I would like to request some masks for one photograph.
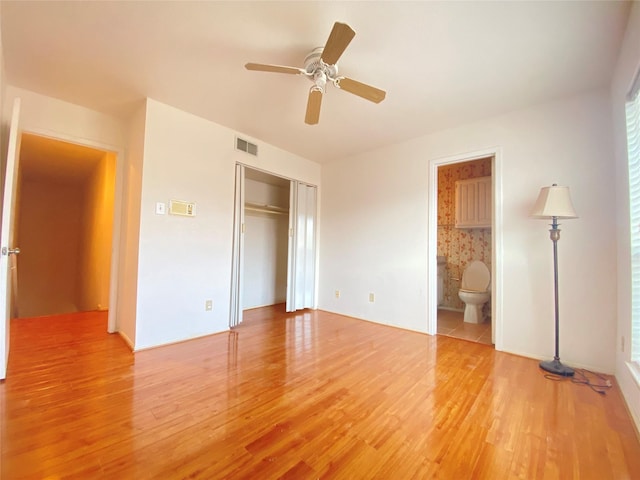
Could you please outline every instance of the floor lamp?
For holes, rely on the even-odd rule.
[[[541,188],[538,198],[531,213],[531,217],[542,219],[552,219],[551,229],[549,230],[551,239],[553,243],[554,277],[555,311],[555,355],[553,361],[542,361],[539,366],[544,370],[553,374],[563,376],[570,376],[574,375],[574,370],[560,362],[559,353],[559,310],[557,245],[560,235],[558,220],[560,218],[568,219],[577,218],[576,213],[572,204],[568,187],[554,184],[552,186]]]

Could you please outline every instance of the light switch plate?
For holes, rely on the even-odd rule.
[[[156,204],[156,208],[155,213],[158,215],[164,215],[166,212],[166,204],[163,202],[157,202]]]

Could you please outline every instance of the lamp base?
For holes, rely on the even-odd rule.
[[[561,376],[574,376],[574,370],[567,366],[562,364],[559,359],[555,359],[551,361],[544,361],[540,362],[540,368],[550,373]]]

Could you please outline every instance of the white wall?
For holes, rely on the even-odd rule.
[[[277,206],[288,210],[290,201],[289,194],[289,185],[283,186],[271,184],[246,178],[245,183],[245,203],[253,203],[261,205]]]
[[[287,177],[319,184],[320,166],[312,162],[259,142],[259,157],[255,158],[234,149],[236,132],[153,100],[147,99],[140,224],[137,295],[137,311],[135,349],[140,349],[222,331],[228,329],[229,313],[235,163],[242,162]],[[193,218],[155,214],[155,204],[172,199],[196,202],[197,215]],[[213,311],[204,311],[207,298],[214,301]]]
[[[20,205],[20,214],[17,219],[16,228],[18,234],[16,243],[22,250],[19,260],[18,289],[18,316],[23,317],[32,317],[81,311],[83,296],[78,282],[80,270],[84,263],[81,252],[86,224],[83,218],[86,203],[84,199],[82,182],[56,183],[49,179],[35,178],[21,182]]]
[[[615,363],[615,241],[610,232],[615,231],[612,159],[611,118],[608,93],[600,91],[536,107],[415,139],[405,143],[355,156],[346,160],[326,165],[323,169],[323,226],[320,237],[320,279],[319,308],[418,331],[427,331],[427,250],[429,161],[497,147],[502,153],[503,217],[503,350],[532,357],[553,358],[553,288],[552,245],[545,222],[527,217],[541,187],[555,183],[570,186],[579,219],[564,222],[559,248],[561,333],[561,358],[568,365],[588,367],[603,372],[613,372]],[[375,304],[368,301],[368,292],[375,292]],[[336,299],[333,292],[341,289],[341,297]]]
[[[113,231],[113,216],[116,157],[112,152],[104,153],[102,159],[96,166],[84,186],[83,216],[82,223],[83,232],[80,242],[81,253],[78,271],[76,275],[80,311],[99,310],[107,310],[109,304],[110,272]]]
[[[627,363],[630,359],[631,319],[631,254],[630,250],[628,166],[626,140],[625,98],[630,89],[634,77],[640,68],[640,7],[634,2],[630,16],[625,38],[617,64],[611,88],[615,147],[616,201],[617,224],[615,229],[617,242],[617,336],[615,345],[616,359],[616,377],[637,426],[640,430],[640,386],[630,373]],[[621,338],[624,337],[626,346],[623,352]]]
[[[18,97],[22,98],[20,122],[21,130],[55,138],[76,139],[77,143],[81,140],[88,145],[98,145],[114,151],[124,147],[126,138],[126,131],[124,123],[118,119],[83,107],[12,86],[7,86],[3,118],[10,118],[10,111],[14,98]]]
[[[286,302],[288,226],[288,216],[263,213],[257,213],[246,211],[245,216],[244,269],[244,289],[242,309],[248,309]]]
[[[319,308],[373,321],[424,332],[427,327],[426,279],[427,211],[427,160],[420,153],[402,145],[369,153],[323,166],[322,182],[322,228],[320,232],[320,271]],[[375,293],[375,303],[369,302],[369,293]],[[335,298],[335,290],[340,290],[340,298]]]

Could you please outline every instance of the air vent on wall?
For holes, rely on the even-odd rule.
[[[254,156],[258,156],[258,146],[241,138],[236,137],[236,149],[250,154]]]

